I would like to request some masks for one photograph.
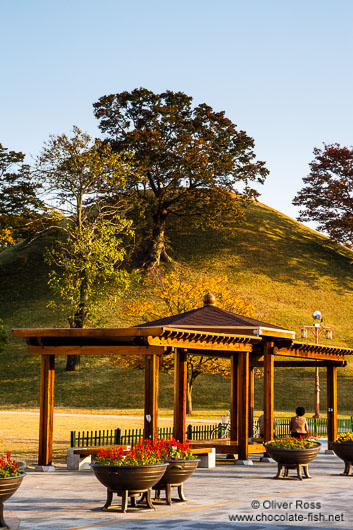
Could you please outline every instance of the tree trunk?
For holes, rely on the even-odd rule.
[[[87,288],[87,279],[85,275],[82,279],[80,289],[80,306],[79,311],[75,314],[73,319],[69,319],[70,328],[83,328],[86,314]],[[66,364],[65,371],[80,371],[80,355],[68,355]]]
[[[79,371],[80,369],[80,355],[68,355],[66,364],[65,371]],[[69,320],[70,328],[81,328],[84,326],[76,325],[80,322],[77,322],[75,318],[74,320]]]
[[[80,355],[68,355],[66,364],[65,371],[79,371],[80,369]]]
[[[147,250],[145,259],[143,263],[142,267],[147,270],[152,270],[159,266],[160,262],[163,261],[168,262],[172,261],[166,251],[165,244],[165,229],[167,214],[166,212],[162,213],[158,212],[154,218],[154,226],[152,232],[152,236]]]
[[[188,383],[190,382],[188,380],[187,387],[187,392],[186,409],[186,413],[188,414],[192,414],[193,409],[192,408],[192,384]]]

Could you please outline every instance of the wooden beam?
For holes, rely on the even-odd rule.
[[[347,366],[347,361],[298,361],[280,361],[274,360],[274,367],[289,368],[302,368],[313,367],[311,368],[320,367],[335,366],[339,367],[343,367]],[[251,367],[263,367],[265,362],[261,361],[251,361],[250,364]]]
[[[328,429],[328,448],[331,449],[331,443],[336,441],[337,435],[337,367],[327,367],[327,407]]]
[[[238,337],[232,337],[228,342],[227,337],[217,336],[214,334],[209,337],[202,338],[202,334],[200,334],[194,338],[189,337],[177,336],[163,337],[165,336],[154,337],[150,336],[146,338],[149,345],[154,346],[174,347],[186,349],[191,348],[194,350],[230,351],[252,351],[252,345],[250,342],[238,340]],[[250,340],[248,336],[246,340]],[[194,335],[196,335],[195,331]]]
[[[39,337],[82,338],[95,338],[99,339],[104,338],[129,337],[134,337],[160,335],[162,334],[165,328],[160,326],[156,327],[150,327],[108,328],[30,328],[12,329],[13,336],[18,337]]]
[[[54,394],[55,370],[55,357],[46,355],[42,355],[41,362],[40,400],[40,411],[39,434],[39,447],[38,464],[42,466],[47,466],[51,465],[52,461],[53,431]]]
[[[230,437],[231,441],[238,441],[238,423],[239,419],[238,404],[238,384],[239,386],[238,377],[238,354],[231,354],[231,377],[230,410]]]
[[[253,436],[254,410],[254,379],[255,381],[254,367],[250,366],[252,367],[249,367],[249,415],[248,436],[251,437]]]
[[[95,345],[94,346],[66,345],[64,346],[27,346],[28,352],[34,355],[103,355],[107,356],[122,355],[142,355],[161,354],[165,353],[165,347],[141,346],[134,346],[128,345],[124,346],[106,345],[99,346]]]
[[[289,348],[275,348],[274,354],[278,355],[287,356],[297,358],[310,359],[334,361],[345,361],[344,353],[341,353],[343,349],[337,348],[323,347],[316,347],[310,348],[308,344],[308,349],[302,348],[295,349]]]
[[[265,441],[273,440],[274,407],[274,367],[273,342],[265,342],[264,345],[264,421],[264,435]]]
[[[181,442],[185,442],[186,438],[186,397],[187,375],[187,353],[182,349],[177,348],[175,351],[174,385],[174,428],[173,430],[175,439]]]
[[[239,383],[238,388],[239,404],[238,413],[238,426],[239,434],[238,438],[239,448],[238,456],[239,460],[248,460],[248,432],[249,428],[248,426],[249,404],[249,354],[245,352],[239,354],[238,365],[239,368],[238,373],[238,379]]]
[[[153,440],[158,437],[158,401],[159,379],[159,358],[157,354],[145,356],[145,399],[144,422],[144,437]]]

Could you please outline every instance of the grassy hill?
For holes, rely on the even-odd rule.
[[[252,302],[256,309],[256,318],[294,330],[299,338],[301,325],[311,325],[311,313],[317,309],[322,312],[325,324],[333,328],[332,344],[353,347],[353,330],[351,324],[353,297],[353,253],[345,248],[276,211],[257,202],[249,206],[246,221],[240,224],[229,224],[221,230],[195,231],[185,227],[170,233],[171,255],[177,260],[197,270],[207,270],[211,273],[226,272],[230,281],[236,288],[240,296]],[[47,270],[42,258],[45,242],[39,241],[30,248],[19,245],[0,254],[0,315],[9,331],[12,327],[47,327],[62,325],[46,307],[49,297],[47,282]],[[140,408],[143,403],[143,378],[141,373],[113,368],[105,358],[83,358],[81,373],[68,373],[64,371],[64,358],[57,361],[55,404],[65,407],[104,408]],[[0,357],[0,408],[38,406],[40,360],[28,355],[23,341],[11,338],[8,348]],[[293,410],[299,403],[312,411],[314,380],[313,370],[276,369],[276,410]],[[217,376],[201,376],[194,385],[194,408],[229,408],[229,382]],[[339,369],[339,411],[351,415],[353,408],[352,392],[353,370],[350,365],[347,369]],[[173,377],[162,373],[160,385],[160,407],[171,407],[173,398]],[[256,385],[256,408],[262,409],[262,379]],[[323,371],[321,379],[321,393],[322,411],[325,410],[325,380]],[[109,325],[119,325],[117,314],[110,314]]]

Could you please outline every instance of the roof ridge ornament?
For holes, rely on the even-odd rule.
[[[213,294],[209,292],[203,298],[204,307],[205,306],[216,306],[216,298]]]

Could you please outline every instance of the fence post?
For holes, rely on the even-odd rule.
[[[318,431],[318,420],[315,416],[314,418],[314,434],[317,435]]]
[[[192,426],[190,423],[187,427],[187,430],[186,437],[188,440],[192,440],[193,438]]]
[[[71,431],[71,447],[76,447],[76,431]]]
[[[115,430],[115,442],[113,442],[117,445],[120,445],[121,443],[121,430],[122,429],[118,428],[116,429]]]

